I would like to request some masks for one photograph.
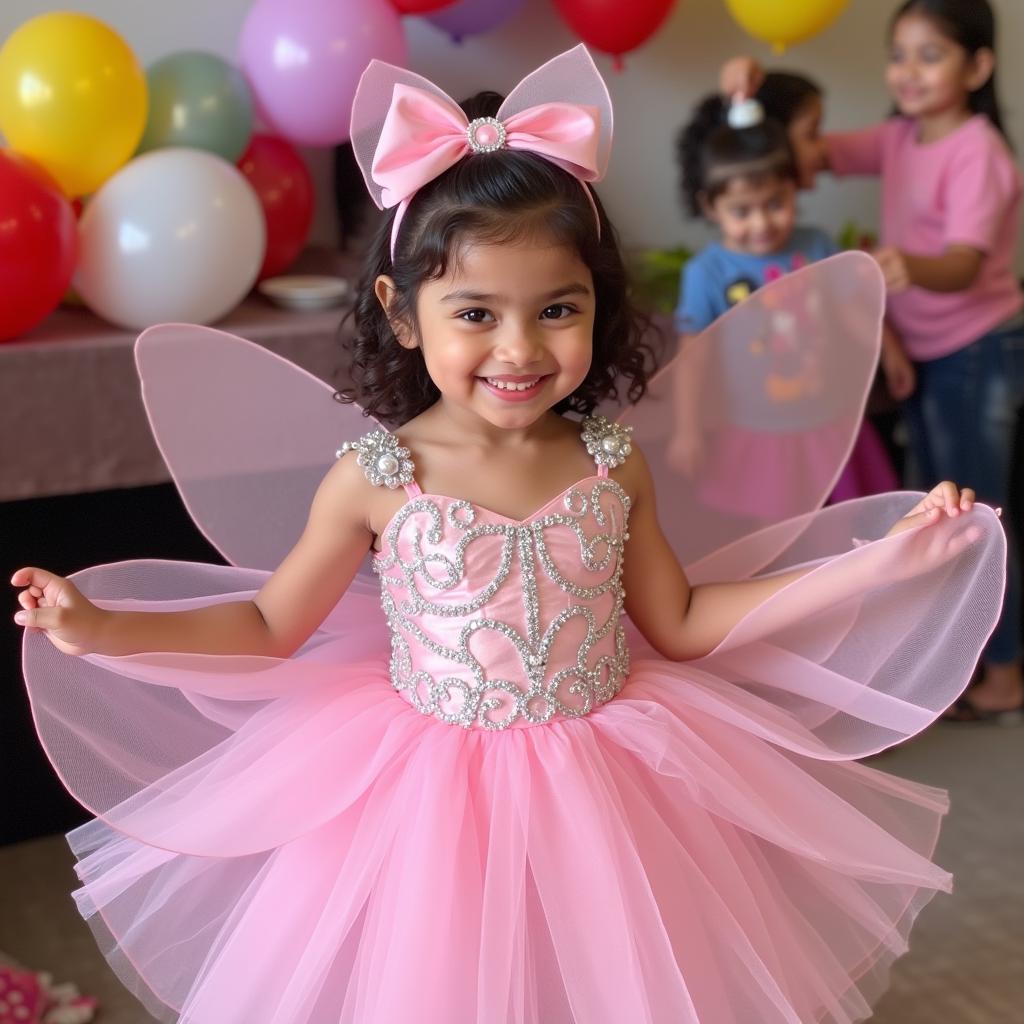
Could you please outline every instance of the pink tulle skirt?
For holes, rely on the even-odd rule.
[[[474,1024],[846,1024],[867,1019],[920,909],[952,880],[932,859],[947,800],[940,790],[886,775],[853,759],[920,732],[958,695],[998,614],[1006,547],[998,521],[987,508],[972,514],[980,536],[961,556],[921,576],[905,571],[963,527],[958,520],[832,554],[842,539],[893,517],[913,496],[889,496],[828,508],[797,529],[789,522],[722,552],[692,574],[731,579],[747,574],[753,557],[787,547],[781,561],[815,567],[746,616],[709,657],[686,663],[667,662],[632,635],[632,671],[620,694],[586,716],[498,732],[449,725],[415,710],[390,683],[388,641],[376,583],[359,576],[321,629],[292,659],[167,655],[66,658],[37,633],[26,634],[25,671],[40,739],[69,789],[98,816],[69,835],[82,885],[74,895],[114,969],[156,1018],[190,1024],[393,1024],[416,1021]],[[231,567],[143,562],[101,567],[76,577],[85,593],[106,606],[179,609],[253,594],[268,573]]]
[[[142,820],[161,818],[168,847],[202,846],[204,855],[173,852],[93,821],[70,835],[83,885],[74,895],[118,974],[156,1016],[167,1021],[464,1022],[731,1024],[862,1020],[885,983],[888,964],[904,951],[916,913],[951,877],[930,862],[946,802],[944,793],[855,763],[804,759],[755,735],[781,724],[721,684],[659,661],[640,661],[621,696],[585,718],[499,733],[460,729],[423,716],[390,687],[385,664],[364,667],[314,707],[276,701],[212,754],[166,787],[191,792],[195,801],[167,815],[168,795],[135,812]],[[240,830],[263,799],[270,817],[282,813],[277,801],[302,800],[301,786],[334,792],[337,814],[271,850],[239,855]],[[243,761],[252,775],[289,765],[278,785],[257,777],[254,805],[237,807]],[[316,769],[317,747],[331,752]]]

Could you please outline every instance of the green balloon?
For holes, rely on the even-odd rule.
[[[219,56],[207,52],[183,51],[160,59],[148,69],[149,111],[146,127],[137,153],[170,146],[183,146],[209,151],[232,163],[239,159],[248,145],[253,127],[253,107],[250,92],[241,72]]]

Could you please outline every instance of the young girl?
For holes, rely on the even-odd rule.
[[[836,252],[836,247],[822,230],[797,225],[796,195],[801,173],[788,133],[781,123],[766,117],[757,100],[731,106],[716,95],[704,98],[680,136],[679,151],[684,199],[690,214],[710,219],[720,231],[720,240],[710,244],[684,265],[676,325],[684,347],[719,317],[764,284]],[[790,355],[787,378],[794,389],[804,380],[801,397],[789,399],[794,411],[787,431],[718,432],[708,453],[708,442],[692,424],[682,426],[675,447],[680,471],[693,474],[706,459],[720,466],[721,478],[707,480],[702,491],[705,500],[726,510],[745,504],[752,519],[785,515],[787,495],[772,488],[773,466],[798,457],[804,440],[800,407],[814,417],[817,404],[810,382],[816,375],[821,353],[809,353],[802,363]],[[863,425],[854,450],[834,493],[839,500],[893,489],[897,483],[881,442],[869,424]],[[792,346],[784,336],[787,328],[809,334],[805,327],[788,317],[771,330],[764,347],[780,354],[772,360],[742,344],[738,351],[704,352],[718,364],[717,372],[747,389],[745,378],[780,373]],[[759,450],[754,461],[762,467],[761,474],[748,474],[749,496],[743,503],[729,468],[752,446]],[[896,361],[885,358],[890,388],[899,392],[907,385]],[[697,408],[696,395],[681,395],[681,416],[692,419]],[[706,366],[693,374],[694,385],[707,377]],[[886,350],[894,347],[890,338],[884,339]]]
[[[916,366],[919,388],[906,406],[912,468],[918,481],[937,474],[971,471],[981,494],[996,506],[1008,503],[1016,414],[1024,400],[1024,299],[1014,269],[1022,181],[1004,136],[995,80],[995,20],[988,0],[907,0],[893,14],[886,80],[897,111],[888,121],[862,131],[826,137],[822,160],[836,174],[878,174],[882,180],[881,248],[876,254],[890,289],[888,315]],[[1004,615],[985,652],[985,678],[959,703],[953,718],[1019,720],[1024,703],[1020,643],[1020,584],[1017,558],[1012,555]],[[730,61],[729,85],[742,91],[757,83],[757,65]],[[962,409],[962,415],[949,416],[952,401]]]
[[[948,482],[925,497],[890,496],[847,504],[738,542],[702,565],[735,581],[693,585],[659,529],[652,478],[625,427],[586,415],[622,381],[641,391],[646,377],[615,237],[589,182],[601,178],[611,138],[607,92],[582,47],[531,74],[494,113],[469,118],[431,82],[376,62],[365,72],[353,111],[353,140],[374,198],[395,211],[375,243],[358,303],[353,395],[401,429],[351,436],[317,490],[301,537],[276,570],[129,562],[61,579],[35,567],[15,573],[26,633],[26,673],[40,734],[63,779],[99,817],[72,834],[82,886],[75,895],[114,967],[161,1020],[389,1023],[415,1020],[531,1024],[841,1022],[864,1019],[921,906],[951,878],[931,862],[945,795],[851,761],[923,729],[959,692],[998,609],[1002,534],[993,513]],[[209,329],[168,326],[145,334],[137,347],[148,410],[193,510],[214,492],[225,504],[198,514],[214,536],[233,518],[252,546],[281,531],[280,515],[348,409],[309,376],[262,350]],[[833,276],[867,282],[858,299],[873,302],[867,256],[845,255]],[[357,571],[370,551],[380,593]]]

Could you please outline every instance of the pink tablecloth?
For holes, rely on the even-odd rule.
[[[151,436],[141,401],[132,350],[136,332],[114,328],[84,310],[60,309],[23,340],[0,344],[0,501],[152,484],[167,481],[168,475]],[[346,311],[344,307],[313,313],[285,312],[254,296],[215,326],[260,343],[330,382],[339,382],[343,365],[339,329]]]

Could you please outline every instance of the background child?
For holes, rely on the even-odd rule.
[[[820,151],[820,164],[838,174],[877,174],[882,180],[881,247],[875,254],[885,274],[890,294],[888,315],[916,368],[919,388],[905,405],[912,479],[917,486],[932,473],[950,472],[972,479],[986,499],[1000,506],[1009,502],[1016,418],[1024,398],[1024,301],[1013,265],[1018,234],[1021,180],[1004,134],[996,86],[996,22],[988,0],[908,0],[893,13],[886,80],[896,111],[887,121],[861,131],[826,136]],[[1020,642],[1020,562],[1011,550],[1005,611],[985,653],[985,676],[947,717],[956,720],[1018,722],[1024,705]],[[757,89],[764,75],[750,58],[737,58],[723,67],[722,86],[742,95]],[[1013,517],[1003,519],[1012,538]],[[952,402],[963,414],[949,415]]]
[[[801,173],[786,128],[764,115],[755,102],[744,115],[755,122],[739,128],[730,124],[730,106],[716,94],[702,101],[680,136],[679,149],[684,200],[692,216],[704,216],[718,227],[721,237],[688,261],[684,268],[675,326],[684,339],[700,332],[763,284],[837,252],[835,245],[821,229],[798,225],[796,196]],[[883,447],[870,425],[866,423],[835,491],[840,499],[892,489],[897,484]],[[732,432],[718,436],[713,461],[724,469],[738,460],[739,448],[755,444],[762,448],[764,472],[770,478],[772,467],[803,456],[789,446],[792,439],[778,430],[755,437]],[[746,346],[730,356],[722,352],[722,358],[731,360],[718,371],[737,380],[779,370],[779,362],[753,357]],[[681,471],[693,473],[704,458],[705,439],[691,426],[676,440],[676,454]],[[788,101],[794,105],[795,123],[801,132],[811,132],[813,95],[798,100],[800,82],[787,81]],[[735,486],[727,474],[718,481],[707,481],[705,495],[710,504],[735,503]],[[751,479],[750,506],[775,511],[765,496],[768,482]],[[778,336],[784,329],[800,330],[797,324],[779,319],[767,348],[782,352],[794,347]],[[903,389],[907,381],[896,360],[888,361],[894,389]],[[694,410],[695,402],[681,395],[684,417]],[[796,437],[803,425],[798,413],[790,424]],[[791,381],[805,371],[789,368]],[[812,366],[818,357],[813,355],[806,363]]]
[[[924,728],[957,693],[998,610],[1002,536],[993,514],[948,481],[919,503],[895,496],[851,504],[729,547],[732,581],[691,586],[659,528],[653,482],[625,427],[588,414],[622,384],[642,392],[647,375],[615,236],[588,182],[602,177],[610,140],[607,92],[582,48],[554,60],[471,121],[436,86],[402,69],[372,63],[357,93],[352,136],[374,198],[396,209],[374,241],[357,307],[354,397],[401,428],[401,438],[381,428],[344,444],[316,493],[302,535],[276,571],[161,563],[108,566],[69,581],[32,567],[14,574],[26,636],[26,672],[41,737],[70,787],[99,817],[71,835],[83,886],[75,896],[121,975],[162,1019],[381,1024],[417,1020],[528,1024],[657,1020],[859,1020],[923,903],[951,879],[930,861],[944,804],[933,788],[889,777],[848,760]],[[147,401],[180,478],[236,495],[223,511],[274,530],[286,487],[237,503],[238,475],[280,481],[361,417],[307,375],[256,347],[203,328],[165,326],[139,341]],[[263,410],[265,431],[200,430],[234,400]],[[239,376],[217,400],[182,402],[181,379],[222,380],[224,364]],[[869,282],[857,297],[880,306],[877,275],[851,254],[836,276]],[[355,575],[371,550],[380,592]],[[851,548],[852,530],[886,532],[890,537]],[[309,425],[310,437],[283,437],[290,416]],[[627,646],[624,609],[641,635]]]
[[[912,472],[917,486],[932,473],[951,473],[972,479],[989,502],[1004,506],[1009,500],[1015,420],[1024,398],[1024,299],[1012,264],[1018,235],[1021,181],[1003,130],[995,76],[995,18],[987,0],[907,0],[893,15],[886,79],[896,110],[889,120],[862,131],[827,136],[821,161],[837,174],[878,174],[882,180],[881,248],[875,254],[886,275],[890,295],[888,315],[916,366],[919,387],[906,406]],[[992,718],[1017,722],[1024,698],[1021,674],[1019,560],[1011,553],[1007,599],[1002,619],[985,653],[985,679],[958,703],[952,718],[970,721]],[[728,64],[724,84],[743,93],[756,85],[760,69],[742,59]],[[949,415],[953,403],[963,412]]]
[[[703,99],[681,134],[678,149],[684,199],[690,215],[710,219],[720,231],[721,240],[706,247],[685,266],[676,326],[682,333],[697,333],[763,283],[837,252],[831,241],[820,229],[797,226],[796,194],[798,178],[797,165],[785,131],[777,121],[763,119],[746,127],[732,127],[728,121],[730,106],[717,94]]]

